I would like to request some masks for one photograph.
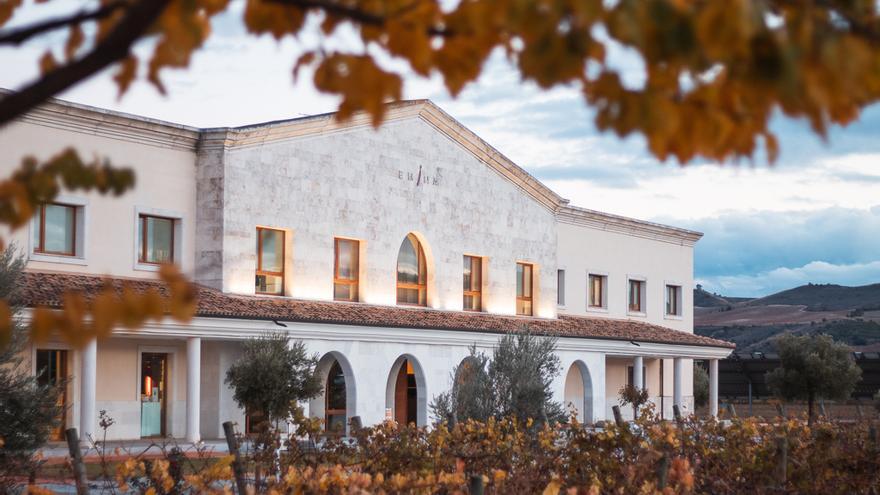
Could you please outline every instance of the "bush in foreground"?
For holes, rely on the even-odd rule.
[[[800,419],[771,424],[735,419],[728,423],[690,417],[679,424],[657,420],[649,404],[638,421],[627,425],[595,429],[572,422],[538,427],[512,419],[461,422],[449,429],[445,424],[429,429],[388,423],[356,431],[354,444],[333,440],[322,451],[303,452],[295,444],[281,457],[279,475],[265,479],[258,492],[318,494],[367,493],[413,493],[436,494],[469,493],[474,477],[482,480],[486,493],[598,494],[603,493],[725,494],[742,493],[873,493],[880,484],[880,459],[876,437],[868,423],[846,425],[822,422],[810,427]],[[146,476],[155,480],[156,494],[193,487],[201,492],[223,491],[220,481],[232,478],[229,456],[206,469],[176,482],[169,479],[159,462],[146,469],[133,462],[120,468],[119,481]]]

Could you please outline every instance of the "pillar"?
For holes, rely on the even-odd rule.
[[[81,354],[81,363],[80,382],[81,386],[80,395],[80,439],[83,444],[90,445],[90,438],[95,440],[95,431],[97,422],[96,407],[96,379],[97,371],[96,367],[97,355],[97,343],[96,339],[91,339],[83,348]]]
[[[187,381],[186,404],[186,441],[194,443],[200,441],[200,368],[200,357],[201,339],[196,337],[187,338]]]
[[[678,406],[681,411],[683,407],[682,374],[683,376],[683,358],[676,357],[673,361],[673,404]],[[681,414],[685,414],[683,410]]]
[[[644,376],[642,371],[644,366],[642,356],[636,356],[633,360],[633,383],[634,387],[640,390],[645,388],[644,380]]]
[[[713,417],[717,417],[718,413],[718,366],[719,362],[718,359],[711,359],[709,362],[709,403],[710,415]]]

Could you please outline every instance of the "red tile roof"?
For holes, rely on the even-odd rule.
[[[638,321],[563,315],[555,319],[500,315],[493,314],[352,303],[302,300],[289,298],[227,294],[212,288],[197,285],[198,299],[197,316],[210,317],[321,323],[400,328],[418,328],[496,333],[524,331],[551,336],[635,341],[656,343],[734,348],[733,343],[692,334]],[[30,307],[39,306],[60,307],[65,291],[81,291],[87,296],[95,294],[109,283],[121,290],[123,284],[138,291],[153,287],[165,292],[162,283],[156,280],[109,278],[87,275],[32,271],[25,273],[23,286],[18,295],[18,303]]]

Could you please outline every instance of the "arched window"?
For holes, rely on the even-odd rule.
[[[397,303],[401,304],[425,306],[427,291],[427,271],[424,251],[418,239],[412,234],[408,234],[401,245],[398,256],[397,269]]]
[[[334,362],[329,371],[327,381],[325,387],[325,395],[326,399],[325,410],[326,432],[341,435],[345,433],[347,417],[346,405],[347,401],[345,377],[342,369],[337,361]]]

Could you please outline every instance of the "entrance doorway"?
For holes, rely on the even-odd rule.
[[[344,373],[338,361],[334,360],[333,364],[330,368],[325,386],[325,431],[329,434],[340,435],[344,435],[346,431],[347,413],[346,409],[347,403],[345,378]]]
[[[66,427],[67,397],[68,363],[68,350],[46,349],[38,349],[36,352],[36,363],[37,381],[42,386],[56,386],[60,387],[60,392],[58,400],[58,404],[61,410],[57,419],[59,425],[50,433],[50,439],[56,441],[63,440]]]
[[[395,384],[394,407],[394,417],[397,422],[402,425],[413,423],[417,424],[418,400],[418,390],[415,373],[412,363],[409,359],[404,359],[399,369]]]
[[[145,353],[141,354],[140,394],[141,402],[141,437],[154,437],[166,435],[165,427],[167,410],[168,354],[162,353]]]

